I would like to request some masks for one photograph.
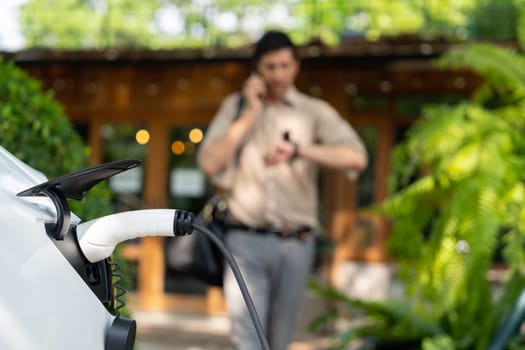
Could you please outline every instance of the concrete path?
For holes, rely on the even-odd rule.
[[[133,318],[137,321],[137,329],[136,350],[230,350],[229,334],[230,326],[228,318],[224,316],[213,316],[180,314],[134,310],[132,308],[131,313]],[[289,350],[321,350],[327,347],[328,339],[324,335],[308,333],[306,327],[310,320],[317,315],[321,307],[317,301],[311,300],[305,300],[300,314],[294,341]]]

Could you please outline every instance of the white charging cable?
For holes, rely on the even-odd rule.
[[[176,234],[181,235],[192,233],[192,223],[193,219],[188,219],[188,223],[181,226],[181,222],[185,222],[185,217],[180,217],[188,214],[187,212],[170,209],[149,209],[143,210],[129,211],[110,215],[79,224],[76,229],[78,242],[81,250],[84,255],[90,262],[95,263],[111,256],[117,244],[135,238],[153,236],[161,236],[172,237]]]

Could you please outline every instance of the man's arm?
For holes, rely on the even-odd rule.
[[[225,133],[209,142],[204,145],[200,157],[200,166],[207,176],[213,176],[219,174],[231,161],[238,151],[245,137],[263,111],[263,102],[260,96],[265,94],[266,90],[265,84],[258,74],[253,73],[246,81],[243,87],[244,108],[242,108],[241,115],[229,125]]]
[[[314,162],[320,165],[333,168],[347,170],[351,169],[360,171],[366,168],[368,162],[366,153],[358,150],[349,145],[306,144],[302,145],[291,142],[282,141],[276,143],[271,146],[265,158],[267,165],[274,165],[284,161],[289,161],[295,158],[299,158]]]
[[[352,169],[360,171],[366,168],[368,162],[367,155],[363,152],[359,151],[348,145],[334,145],[312,144],[307,145],[298,145],[297,150],[297,156],[317,163],[323,166],[339,169]]]
[[[218,174],[226,167],[236,154],[245,136],[252,127],[260,112],[248,106],[243,112],[242,115],[229,126],[225,134],[215,139],[204,145],[201,152],[200,161],[201,167],[205,174],[209,176],[213,176]]]

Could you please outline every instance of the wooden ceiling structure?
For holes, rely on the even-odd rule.
[[[24,69],[33,77],[43,82],[44,88],[54,90],[57,99],[66,107],[66,112],[74,122],[86,123],[95,118],[108,118],[125,121],[142,121],[146,118],[162,119],[176,124],[195,123],[207,124],[225,94],[237,90],[250,71],[250,47],[236,50],[207,49],[160,51],[120,51],[111,49],[104,51],[78,51],[32,50],[2,55]],[[462,93],[478,82],[476,78],[463,72],[445,73],[433,66],[432,59],[451,48],[451,44],[441,41],[426,42],[419,40],[387,40],[372,42],[356,39],[336,47],[330,47],[315,43],[300,47],[302,69],[297,84],[300,89],[315,96],[322,97],[340,108],[344,116],[348,110],[348,96],[363,94],[380,94],[392,96],[410,93],[441,94],[452,91]]]

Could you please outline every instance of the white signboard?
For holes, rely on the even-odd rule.
[[[199,169],[193,168],[181,168],[177,169],[172,169],[170,176],[170,191],[171,195],[175,196],[184,197],[200,197],[205,194],[205,190],[206,180],[204,175]]]
[[[109,178],[109,185],[111,190],[116,193],[140,193],[142,189],[143,179],[143,171],[142,167],[136,167],[129,170],[123,172],[119,174],[113,176]]]

